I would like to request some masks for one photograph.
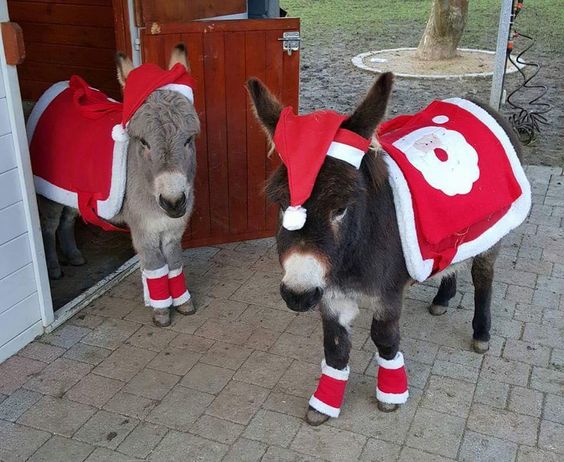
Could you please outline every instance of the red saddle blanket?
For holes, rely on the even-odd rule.
[[[35,187],[37,193],[56,202],[78,209],[85,221],[98,225],[107,230],[118,229],[106,221],[116,216],[121,209],[126,185],[126,166],[128,141],[114,141],[111,130],[122,121],[122,104],[111,99],[101,92],[92,88],[80,77],[74,75],[69,81],[59,82],[48,89],[37,102],[28,121],[27,128]]]
[[[388,167],[404,254],[408,270],[413,279],[421,281],[453,264],[472,257],[487,250],[526,219],[531,205],[530,186],[517,156],[516,151],[505,131],[489,113],[471,101],[457,98],[434,102],[418,114],[400,116],[384,123],[377,130],[378,140],[386,153],[384,157]]]

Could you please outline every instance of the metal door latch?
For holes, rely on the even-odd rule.
[[[277,39],[282,42],[284,52],[287,51],[288,55],[291,55],[293,51],[300,51],[300,42],[301,40],[299,31],[292,31],[288,32],[284,32],[282,37]]]

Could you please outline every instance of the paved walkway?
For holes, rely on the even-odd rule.
[[[369,460],[374,461],[551,461],[564,460],[564,179],[561,168],[529,167],[527,172],[534,186],[534,205],[529,221],[506,241],[498,263],[494,294],[491,351],[483,356],[470,352],[472,304],[472,289],[466,274],[461,275],[458,293],[445,317],[432,317],[425,310],[436,289],[431,285],[419,285],[410,291],[402,319],[402,347],[409,369],[411,397],[407,405],[393,415],[378,412],[374,398],[373,344],[369,338],[370,314],[364,309],[355,324],[351,365],[353,371],[341,417],[315,429],[303,422],[307,399],[314,389],[322,355],[321,328],[317,314],[294,314],[285,307],[278,294],[279,270],[272,239],[187,251],[185,261],[199,313],[191,317],[176,316],[173,326],[160,330],[151,325],[149,310],[142,308],[139,275],[135,274],[50,335],[46,335],[0,366],[0,461],[126,461],[144,459],[158,461],[226,460],[239,461]]]

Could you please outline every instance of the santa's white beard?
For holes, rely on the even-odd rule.
[[[402,151],[413,166],[422,173],[426,181],[434,188],[440,190],[450,197],[459,194],[466,194],[470,192],[473,184],[480,176],[477,153],[461,134],[455,131],[442,129],[440,136],[441,145],[436,147],[444,150],[449,158],[445,161],[439,160],[433,150],[424,152],[416,148],[410,143],[402,142],[402,138],[393,144]]]

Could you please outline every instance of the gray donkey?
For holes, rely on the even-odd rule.
[[[76,244],[74,233],[74,223],[79,213],[88,221],[99,224],[106,229],[126,225],[130,229],[133,245],[140,257],[146,305],[153,307],[153,322],[160,327],[170,325],[170,309],[173,305],[181,314],[191,314],[195,312],[182,272],[181,239],[192,211],[194,200],[194,180],[196,169],[195,139],[200,129],[199,119],[193,104],[192,91],[189,85],[182,85],[191,79],[187,73],[189,67],[184,45],[179,44],[172,51],[168,71],[163,70],[152,64],[145,64],[135,69],[130,59],[119,52],[116,56],[118,79],[124,90],[123,125],[115,125],[111,135],[116,144],[124,146],[123,162],[125,174],[123,181],[122,201],[114,216],[107,220],[87,219],[87,207],[83,210],[79,192],[78,205],[57,199],[56,194],[49,194],[37,170],[41,170],[41,161],[36,160],[39,156],[51,158],[53,154],[45,150],[47,134],[40,132],[42,120],[32,114],[28,124],[35,124],[30,137],[32,160],[39,203],[42,230],[49,274],[54,280],[63,277],[56,249],[56,234],[63,255],[71,265],[81,265],[86,262]],[[89,96],[101,104],[117,104],[98,91]],[[111,123],[119,122],[122,113],[118,111]],[[49,135],[58,129],[52,124],[48,128]],[[125,113],[131,112],[131,118],[125,124]],[[88,94],[92,89],[84,87],[80,90]],[[65,97],[63,92],[54,101]],[[36,106],[46,106],[39,100]],[[50,116],[46,113],[41,118]],[[70,86],[74,84],[71,77]]]

